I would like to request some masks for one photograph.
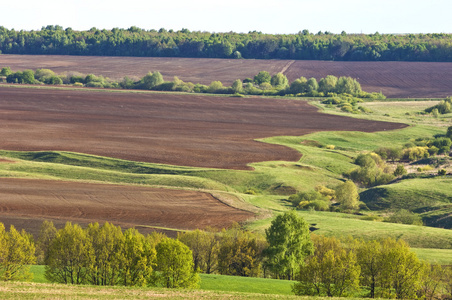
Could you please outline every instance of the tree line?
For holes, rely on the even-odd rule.
[[[27,84],[68,85],[83,87],[130,89],[136,89],[160,91],[190,92],[197,93],[232,94],[236,96],[249,95],[284,96],[305,97],[329,97],[347,99],[350,110],[345,110],[342,104],[344,111],[357,113],[356,103],[363,101],[359,98],[384,99],[384,95],[380,93],[368,93],[362,90],[361,86],[356,79],[344,76],[340,77],[329,75],[319,80],[312,78],[301,77],[290,83],[287,77],[280,72],[273,75],[266,71],[261,71],[252,78],[236,79],[229,88],[219,81],[212,81],[210,85],[196,84],[185,82],[175,76],[172,81],[165,81],[159,71],[150,72],[140,79],[125,77],[119,82],[105,77],[92,74],[87,75],[76,72],[69,72],[59,75],[49,69],[26,70],[14,72],[8,67],[3,67],[0,71],[0,80],[2,76],[8,83]]]
[[[217,33],[194,31],[186,29],[175,31],[162,28],[158,30],[146,30],[133,26],[127,29],[115,28],[110,30],[94,28],[84,31],[78,31],[56,25],[50,25],[37,30],[27,31],[10,29],[0,26],[0,52],[7,54],[49,54],[74,55],[119,56],[168,57],[236,58],[264,59],[327,60],[350,61],[441,61],[448,62],[452,61],[452,35],[442,33],[418,34],[355,34],[323,32],[311,33],[306,29],[294,34],[266,34],[259,32],[237,33],[233,32]]]
[[[24,231],[18,232],[12,225],[8,233],[0,223],[0,279],[5,280],[25,280],[30,278],[29,265],[36,262],[45,264],[45,277],[52,282],[77,284],[139,286],[155,286],[187,288],[199,287],[199,272],[241,276],[267,277],[294,280],[293,292],[298,295],[351,296],[361,295],[372,298],[378,297],[404,299],[424,298],[431,299],[452,297],[452,268],[446,266],[432,265],[417,258],[404,241],[389,239],[366,241],[350,238],[340,240],[334,237],[321,236],[310,233],[309,224],[292,210],[276,216],[263,236],[245,230],[236,224],[231,229],[182,232],[174,239],[168,238],[164,234],[154,233],[144,236],[133,228],[124,230],[107,222],[101,226],[97,223],[90,224],[84,229],[76,224],[66,223],[63,229],[57,230],[50,221],[43,222],[36,243],[31,235]]]

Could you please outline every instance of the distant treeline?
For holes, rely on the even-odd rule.
[[[238,33],[233,32],[221,33],[202,32],[198,31],[192,32],[187,29],[177,31],[162,29],[158,30],[145,30],[134,26],[127,29],[114,28],[110,30],[93,28],[87,31],[77,31],[59,26],[50,25],[38,31],[18,31],[0,26],[0,52],[6,54],[48,54],[71,55],[116,56],[171,57],[228,58],[317,60],[362,61],[437,61],[448,62],[452,61],[452,34],[407,34],[403,35],[389,34],[356,34],[321,32],[314,34],[305,29],[296,34],[265,34],[260,32]]]
[[[81,87],[111,88],[122,89],[135,89],[161,91],[169,91],[193,93],[232,94],[240,97],[244,95],[286,96],[299,97],[335,97],[339,94],[347,106],[343,110],[349,112],[358,112],[355,106],[357,102],[363,102],[358,98],[385,99],[384,95],[380,93],[369,93],[362,91],[361,86],[353,77],[336,77],[330,74],[318,81],[314,78],[307,79],[303,76],[290,83],[284,74],[278,73],[271,76],[269,72],[265,71],[260,72],[252,78],[236,79],[230,87],[223,86],[221,81],[212,81],[210,85],[194,84],[190,82],[184,82],[175,76],[173,81],[164,81],[163,77],[159,71],[150,72],[140,79],[125,77],[119,82],[105,77],[92,74],[85,75],[77,72],[69,72],[59,75],[49,69],[26,70],[14,72],[7,66],[0,69],[0,82],[5,81],[9,83],[26,84],[69,85]],[[338,105],[343,108],[342,101]]]

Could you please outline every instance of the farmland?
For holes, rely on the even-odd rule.
[[[303,76],[307,78],[313,77],[319,79],[328,75],[343,76],[349,76],[358,79],[365,92],[381,92],[391,98],[438,98],[450,96],[450,84],[452,80],[452,63],[448,62],[354,62],[275,60],[244,60],[220,59],[119,57],[61,56],[55,55],[0,55],[0,66],[8,66],[15,71],[28,69],[47,68],[59,73],[70,72],[92,73],[109,77],[118,80],[126,76],[140,78],[150,71],[160,71],[166,80],[172,80],[175,75],[184,81],[196,83],[209,84],[216,79],[230,86],[235,79],[243,79],[254,76],[260,71],[267,71],[273,74],[280,72],[284,73],[290,81]]]
[[[135,227],[145,233],[156,230],[175,236],[177,232],[210,226],[219,229],[238,222],[254,232],[263,233],[275,214],[294,208],[287,198],[298,191],[312,191],[318,184],[332,188],[343,182],[345,173],[356,166],[352,162],[359,153],[374,150],[383,145],[402,146],[421,138],[444,135],[446,127],[450,126],[450,114],[440,116],[424,115],[419,113],[439,101],[391,101],[362,103],[374,112],[366,114],[347,114],[332,106],[323,105],[316,99],[292,98],[240,97],[72,88],[0,85],[0,203],[0,221],[27,230],[35,235],[42,220],[50,218],[60,229],[67,220],[85,226],[91,222],[111,222],[124,228]],[[437,220],[450,219],[450,176],[439,177],[436,168],[430,172],[431,178],[420,177],[380,186],[384,192],[375,205],[362,186],[360,191],[365,208],[356,214],[347,214],[336,211],[297,211],[319,235],[360,238],[367,240],[389,237],[405,239],[423,258],[447,264],[451,261],[452,231],[439,228],[382,222],[393,208],[416,209],[419,200],[434,224]],[[374,78],[376,86],[391,86],[387,91],[398,97],[414,94],[418,97],[439,97],[449,91],[433,82],[423,85],[418,81],[407,79],[415,71],[404,69],[410,63],[401,63],[398,70],[408,76],[390,77],[375,63],[374,68],[380,75]],[[297,77],[298,64],[310,62],[274,61],[290,77]],[[57,69],[62,62],[56,58],[47,65],[37,66],[52,68],[58,72],[73,71],[76,63]],[[128,59],[139,60],[145,58],[113,58],[67,57],[72,60],[90,59],[93,66],[97,59],[104,67],[109,59]],[[331,73],[327,62],[316,62],[310,71]],[[340,75],[357,76],[346,73],[354,63],[340,63],[342,70],[331,68]],[[20,66],[4,63],[17,69],[33,68],[25,57]],[[232,74],[237,67],[220,71],[224,76]],[[309,69],[306,64],[302,76],[311,77]],[[419,68],[428,69],[431,64],[416,63]],[[206,72],[197,75],[214,81],[219,78],[205,76]],[[86,70],[74,69],[89,74],[90,63],[86,63]],[[408,166],[410,173],[416,173],[416,166]],[[155,59],[160,63],[177,59]],[[246,66],[237,72],[250,70]],[[435,78],[424,73],[423,78]],[[451,172],[450,164],[443,168]],[[362,64],[358,71],[365,70]]]

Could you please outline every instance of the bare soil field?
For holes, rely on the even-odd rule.
[[[265,70],[271,73],[284,72],[291,81],[301,76],[319,78],[329,75],[342,76],[350,76],[358,79],[365,91],[372,92],[383,92],[387,97],[394,98],[402,97],[411,98],[440,98],[452,95],[452,63],[420,62],[349,62],[315,61],[271,60],[249,60],[178,58],[119,57],[62,56],[46,55],[39,56],[26,55],[0,55],[0,67],[9,66],[15,71],[27,69],[49,68],[59,73],[77,71],[86,74],[92,73],[98,75],[102,75],[118,80],[125,76],[141,77],[150,71],[160,71],[166,80],[172,80],[175,75],[185,81],[196,83],[209,84],[216,79],[230,86],[235,79],[251,78],[259,72]]]
[[[281,99],[218,97],[187,94],[137,93],[111,92],[103,90],[59,90],[0,87],[0,149],[27,151],[50,150],[70,151],[138,161],[187,166],[238,169],[248,169],[247,164],[252,162],[282,160],[295,161],[301,157],[297,151],[281,146],[262,143],[253,140],[260,138],[285,135],[297,136],[313,132],[337,130],[370,132],[403,128],[405,124],[361,120],[321,113],[304,101]]]
[[[133,186],[126,186],[69,182],[22,179],[0,178],[0,221],[7,226],[12,223],[16,227],[25,229],[31,233],[36,234],[43,220],[52,220],[56,225],[61,226],[67,221],[86,225],[92,222],[98,222],[102,224],[107,221],[125,228],[135,227],[142,232],[146,232],[154,230],[151,226],[188,230],[210,226],[219,229],[228,227],[234,222],[240,222],[255,216],[250,212],[233,208],[221,202],[208,193],[182,190],[163,189]]]

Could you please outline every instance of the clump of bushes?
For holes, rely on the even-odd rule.
[[[426,113],[431,113],[435,115],[442,114],[452,113],[452,97],[447,97],[447,98],[443,100],[442,99],[440,103],[434,106],[428,108],[423,111]]]

